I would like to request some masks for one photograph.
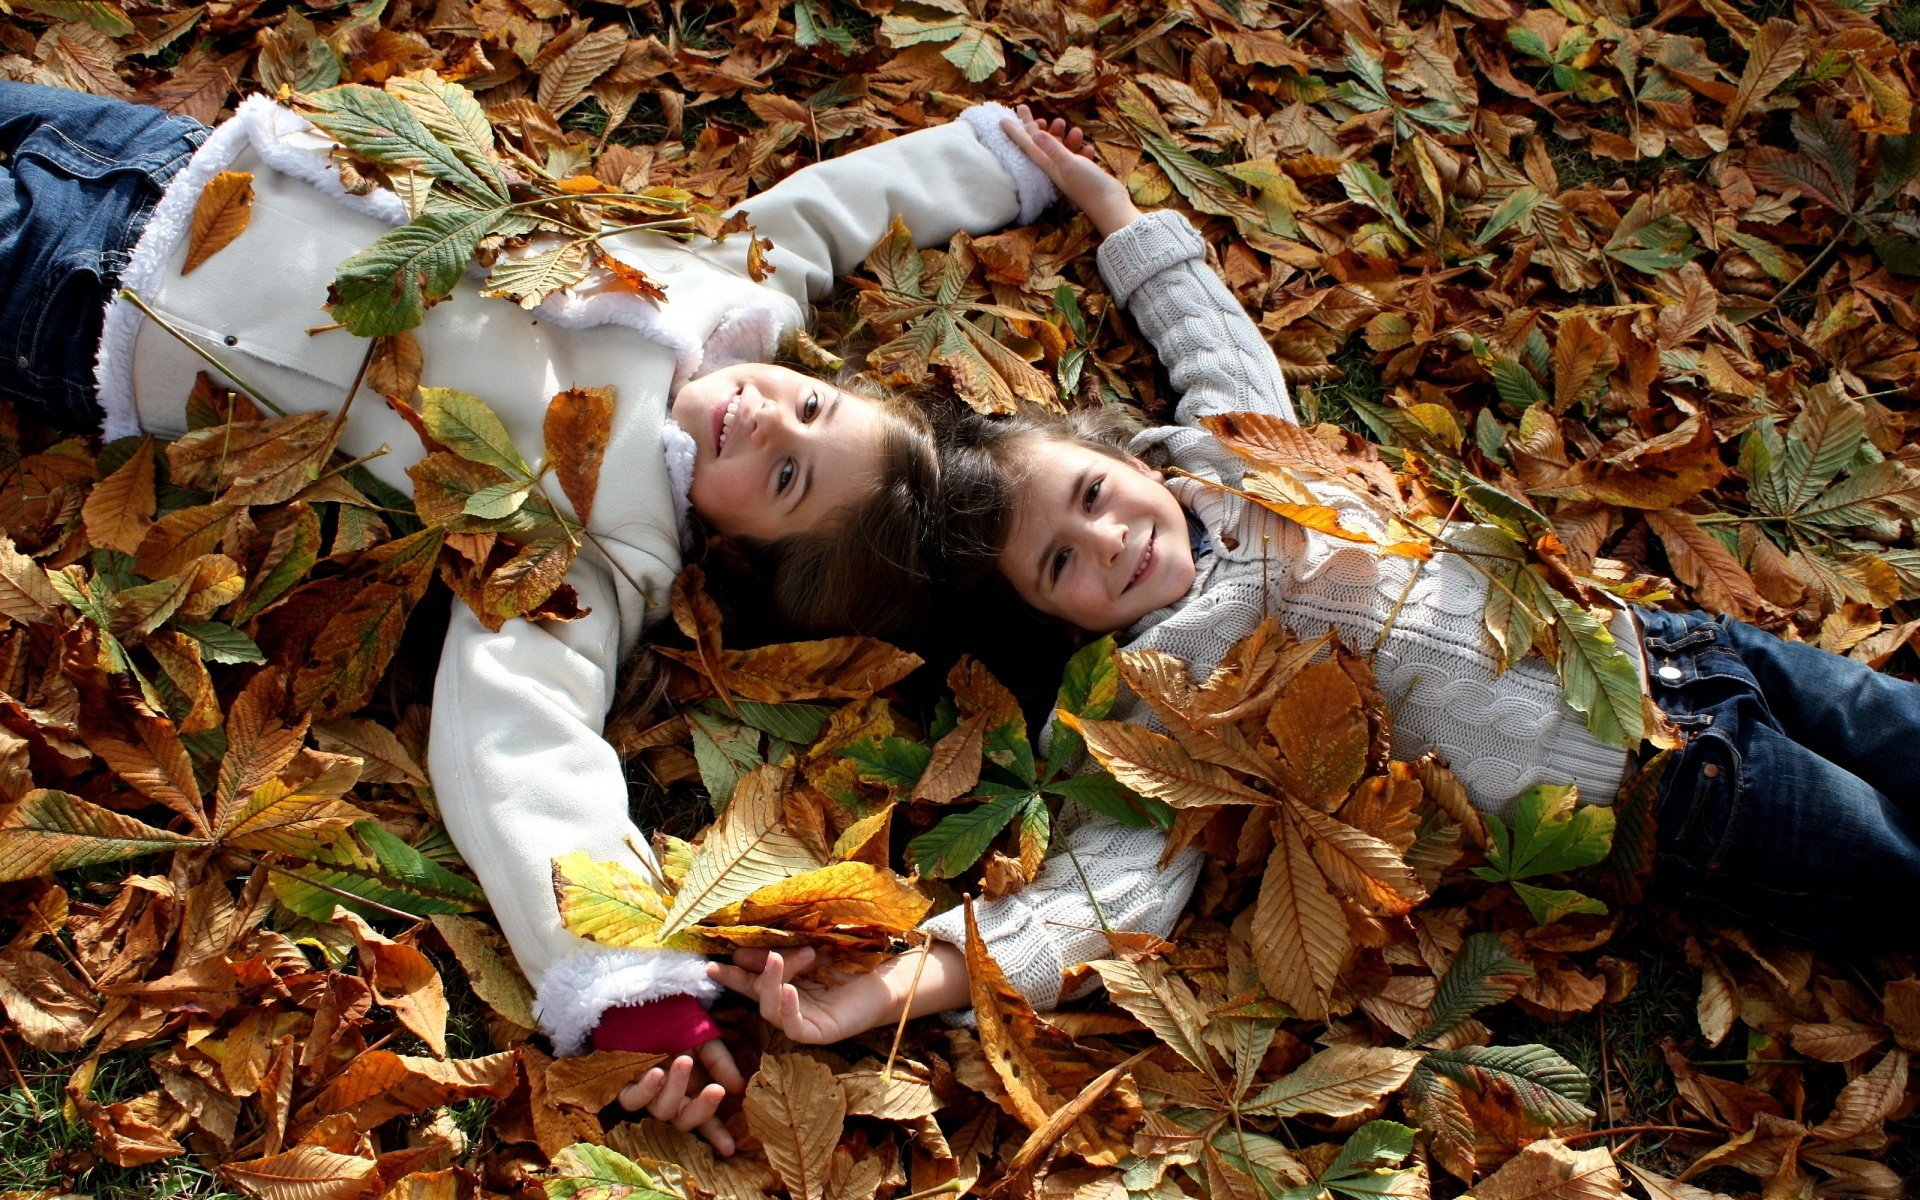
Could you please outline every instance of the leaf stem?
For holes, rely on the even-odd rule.
[[[1839,231],[1803,269],[1779,290],[1762,311],[1777,309],[1783,298],[1790,292],[1821,264],[1828,254],[1838,247],[1855,225],[1856,217],[1850,214]]]
[[[255,865],[297,880],[304,884],[357,904],[361,904],[393,917],[419,924],[424,918],[315,880],[235,848],[221,847],[224,853],[232,854]]]
[[[930,957],[933,939],[929,938],[919,949],[919,955],[897,1023],[893,1040],[881,1074],[881,1085],[887,1086],[891,1084],[893,1066],[899,1051],[926,963]]]
[[[239,389],[283,418],[291,414],[243,379],[211,353],[197,344],[153,309],[141,295],[130,288],[122,288],[117,296],[132,304],[157,325],[237,385]]]
[[[1690,1127],[1655,1124],[1616,1127],[1575,1133],[1563,1136],[1560,1140],[1565,1144],[1594,1138],[1633,1135],[1645,1133],[1661,1133],[1682,1134],[1704,1137],[1718,1137],[1712,1131]]]
[[[898,1200],[930,1200],[934,1197],[964,1193],[965,1187],[958,1178],[943,1184],[898,1198]]]
[[[15,1058],[4,1037],[0,1037],[0,1055],[4,1055],[10,1072],[32,1109],[35,1121],[44,1120],[44,1115]]]

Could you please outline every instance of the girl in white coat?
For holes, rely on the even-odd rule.
[[[697,955],[600,947],[565,930],[552,892],[552,860],[578,850],[649,872],[647,836],[629,820],[622,765],[601,734],[620,664],[664,607],[692,512],[720,533],[779,547],[810,545],[816,567],[880,571],[892,557],[899,592],[911,591],[916,538],[877,553],[869,538],[834,534],[916,521],[937,467],[925,425],[916,415],[767,362],[781,336],[902,216],[923,246],[1035,217],[1054,191],[997,126],[1005,110],[989,104],[948,123],[804,169],[741,207],[773,248],[765,284],[748,278],[745,238],[691,245],[646,232],[609,235],[600,246],[666,286],[664,304],[583,285],[528,312],[464,283],[417,328],[428,385],[466,390],[490,402],[527,459],[538,464],[546,399],[569,387],[613,388],[613,426],[587,544],[567,575],[587,615],[565,623],[510,620],[494,632],[456,604],[436,681],[429,768],[446,826],[480,881],[536,997],[535,1015],[562,1055],[593,1044],[670,1052],[694,1049],[718,1083],[698,1088],[691,1055],[637,1082],[622,1098],[732,1149],[713,1113],[725,1087],[744,1086],[703,1007],[718,992]],[[328,325],[322,305],[338,264],[406,217],[393,193],[350,194],[342,185],[328,139],[294,112],[256,96],[215,130],[131,105],[26,85],[0,83],[0,273],[12,286],[0,303],[0,393],[52,422],[99,419],[104,436],[185,434],[183,403],[204,361],[127,301],[107,302],[122,287],[136,290],[165,321],[291,412],[335,409],[355,383],[366,343]],[[255,198],[247,230],[190,274],[181,274],[193,206],[209,179],[229,170],[251,173]],[[405,468],[424,455],[417,437],[392,410],[364,400],[354,406],[340,449],[362,457],[384,482],[410,492]],[[784,613],[807,624],[857,624],[858,609]]]

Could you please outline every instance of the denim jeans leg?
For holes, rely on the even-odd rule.
[[[0,394],[21,404],[23,415],[67,429],[94,430],[100,421],[92,374],[104,309],[164,188],[202,142],[208,130],[197,122],[128,103],[30,84],[0,82],[0,276],[9,286],[0,292]]]
[[[1778,714],[1797,709],[1803,696],[1853,674],[1837,656],[1774,655],[1772,646],[1751,644],[1769,634],[1696,613],[1654,614],[1645,623],[1654,698],[1688,737],[1662,784],[1657,806],[1659,881],[1663,887],[1740,920],[1830,944],[1910,944],[1920,938],[1920,929],[1893,929],[1863,917],[1906,909],[1920,893],[1920,812],[1913,812],[1803,739]],[[1774,673],[1781,662],[1798,672],[1787,678]],[[1832,721],[1851,720],[1842,700]],[[1757,674],[1744,650],[1766,661]],[[1760,683],[1763,673],[1773,679],[1772,693]]]
[[[1854,660],[1807,645],[1787,641],[1737,621],[1727,621],[1726,630],[1729,640],[1757,681],[1783,731],[1794,740],[1872,784],[1878,790],[1920,812],[1920,719],[1920,685],[1888,676]]]

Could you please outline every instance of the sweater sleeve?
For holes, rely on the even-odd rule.
[[[999,120],[1014,115],[1001,104],[980,104],[966,110],[959,119],[808,166],[735,208],[746,214],[757,236],[774,243],[768,259],[776,272],[764,282],[803,304],[822,298],[881,241],[895,215],[904,219],[919,247],[943,245],[957,232],[984,233],[1036,218],[1056,194],[1051,184],[998,127]],[[734,237],[700,251],[703,256],[745,274],[746,238]]]
[[[1177,395],[1176,421],[1194,427],[1206,415],[1228,412],[1259,412],[1298,422],[1278,362],[1251,318],[1204,259],[1204,244],[1189,222],[1178,212],[1161,210],[1144,215],[1103,241],[1096,254],[1099,268],[1117,302],[1130,311],[1167,369]]]
[[[569,623],[510,620],[491,632],[460,602],[454,605],[435,686],[429,757],[437,798],[450,835],[483,886],[517,960],[535,990],[535,1016],[561,1055],[579,1052],[606,1010],[678,995],[710,1002],[719,993],[699,955],[677,951],[609,948],[566,931],[555,899],[553,859],[577,850],[625,865],[645,879],[654,865],[646,836],[629,818],[626,779],[615,751],[601,736],[623,650],[636,637],[647,600],[628,580],[665,592],[670,566],[609,540],[602,544],[625,560],[617,571],[594,547],[584,551],[567,576],[590,613]]]
[[[1170,933],[1197,880],[1202,860],[1199,851],[1187,849],[1164,871],[1157,864],[1167,842],[1161,830],[1130,827],[1077,805],[1070,805],[1073,823],[1059,833],[1037,877],[1017,893],[974,904],[982,939],[1012,984],[1040,1011],[1052,1010],[1062,999],[1062,972],[1071,967],[1114,955],[1101,924],[1116,931],[1141,932],[1163,937]],[[922,925],[932,936],[965,949],[964,911],[956,907]]]

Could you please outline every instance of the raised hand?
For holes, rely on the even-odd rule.
[[[726,1094],[743,1092],[746,1083],[725,1043],[716,1037],[697,1047],[693,1055],[679,1055],[666,1068],[654,1067],[619,1093],[619,1103],[629,1111],[643,1110],[685,1132],[697,1132],[722,1156],[731,1156],[737,1147],[733,1137],[715,1115]]]
[[[881,976],[871,973],[832,983],[806,976],[817,960],[814,950],[804,947],[786,953],[751,949],[736,951],[733,964],[710,964],[709,976],[734,991],[757,1001],[763,1018],[801,1044],[826,1044],[841,1041],[898,1017],[899,1004]]]
[[[1059,118],[1041,123],[1024,104],[1017,107],[1018,121],[1002,121],[1001,128],[1056,186],[1065,198],[1088,216],[1103,237],[1118,231],[1141,215],[1122,183],[1092,159],[1083,130]]]

